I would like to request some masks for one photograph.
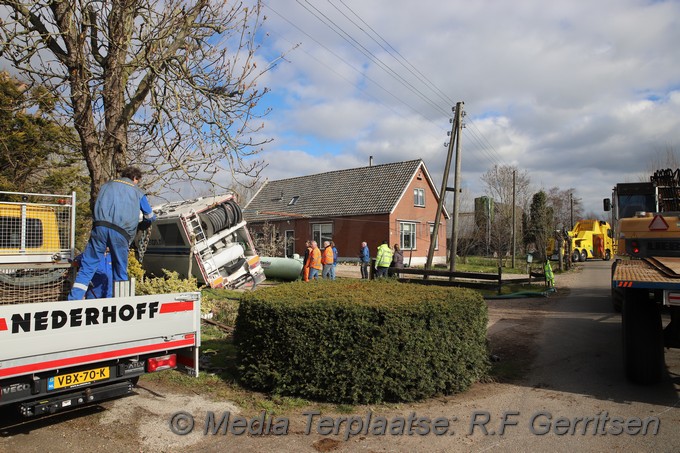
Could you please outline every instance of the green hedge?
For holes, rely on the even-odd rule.
[[[362,403],[412,401],[440,394],[450,394],[464,390],[488,372],[488,358],[486,346],[487,306],[478,292],[459,288],[445,288],[400,283],[392,280],[376,281],[341,280],[313,282],[295,282],[246,293],[241,298],[234,336],[242,384],[252,389],[337,403]]]

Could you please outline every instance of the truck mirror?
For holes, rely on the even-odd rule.
[[[605,198],[604,200],[603,198],[603,207],[604,211],[608,211],[607,212],[611,210],[611,201],[609,198]]]

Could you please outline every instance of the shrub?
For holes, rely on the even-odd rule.
[[[488,370],[486,342],[487,308],[481,296],[474,291],[458,288],[440,288],[387,281],[338,280],[307,283],[295,282],[242,294],[234,335],[242,384],[253,389],[337,403],[362,403],[412,401],[440,394],[449,394],[461,391],[484,376]]]

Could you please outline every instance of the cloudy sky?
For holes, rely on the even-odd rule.
[[[479,176],[495,165],[512,165],[528,172],[534,189],[574,188],[586,211],[601,213],[601,199],[609,195],[615,182],[633,182],[649,171],[652,161],[665,161],[668,149],[680,153],[680,1],[602,0],[595,1],[491,0],[308,0],[267,0],[264,41],[260,58],[271,61],[282,52],[286,57],[260,81],[272,91],[260,102],[273,110],[265,119],[265,133],[274,139],[259,157],[269,162],[264,176],[277,179],[367,165],[371,155],[375,164],[422,158],[440,187],[453,108],[457,101],[465,101],[465,128],[462,135],[462,183],[472,196],[484,195]]]

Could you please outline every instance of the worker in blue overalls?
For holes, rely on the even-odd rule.
[[[111,256],[108,249],[107,249],[104,256],[100,262],[98,267],[93,276],[86,292],[85,298],[88,299],[105,298],[109,298],[113,297],[113,286],[112,263]],[[79,268],[81,266],[82,254],[77,256],[74,259]]]
[[[110,251],[113,281],[128,281],[127,269],[129,246],[135,235],[139,224],[140,210],[143,216],[143,223],[149,225],[157,218],[153,212],[145,194],[137,186],[143,176],[140,169],[136,167],[127,167],[121,173],[121,177],[105,183],[101,188],[95,204],[93,216],[93,226],[89,240],[81,258],[81,267],[77,274],[72,288],[68,296],[68,300],[80,300],[84,298],[93,277],[104,257],[107,247]]]

